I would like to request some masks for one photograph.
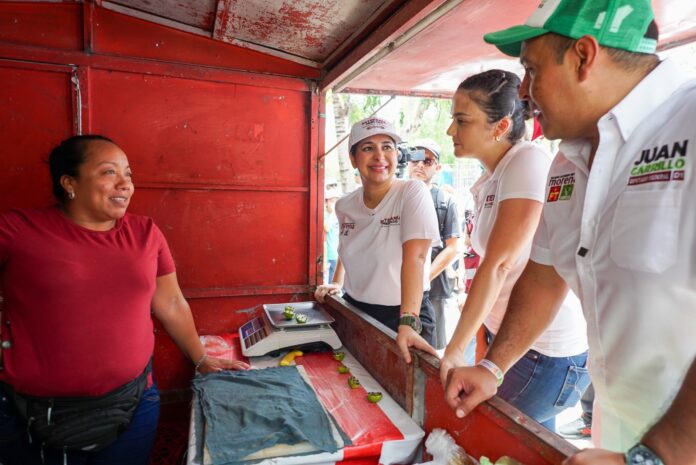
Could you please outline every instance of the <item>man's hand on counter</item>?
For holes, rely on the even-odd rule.
[[[570,457],[561,463],[564,465],[625,465],[625,458],[624,454],[609,451],[600,449],[586,449]]]
[[[455,410],[457,417],[462,418],[467,415],[481,403],[493,397],[497,392],[497,379],[490,371],[483,367],[479,366],[472,367],[462,367],[449,370],[445,390],[445,398],[449,406]]]
[[[411,364],[411,356],[409,350],[410,347],[422,350],[436,357],[438,357],[437,351],[429,344],[412,328],[406,325],[400,325],[398,329],[396,341],[401,353],[402,357],[406,363]]]

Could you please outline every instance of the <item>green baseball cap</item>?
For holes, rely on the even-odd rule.
[[[540,4],[524,24],[484,35],[484,40],[494,45],[505,54],[512,56],[520,56],[522,42],[550,32],[575,39],[588,35],[595,37],[600,45],[640,53],[655,53],[658,40],[645,37],[646,31],[655,17],[649,0],[542,0]]]

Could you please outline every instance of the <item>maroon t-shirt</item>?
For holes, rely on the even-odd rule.
[[[16,210],[0,214],[0,275],[4,300],[2,316],[3,325],[0,338],[12,345],[2,351],[4,370],[0,372],[0,380],[11,384],[17,392],[41,396],[91,396],[103,394],[137,377],[143,370],[153,352],[154,338],[150,309],[157,277],[173,273],[176,269],[164,235],[149,217],[127,214],[110,231],[98,232],[86,229],[67,219],[57,207],[41,209]]]

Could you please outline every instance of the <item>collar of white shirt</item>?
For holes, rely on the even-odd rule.
[[[688,76],[681,70],[679,66],[670,59],[665,59],[650,73],[621,101],[609,112],[615,116],[624,141],[630,138],[633,131],[645,118],[649,117],[658,108],[681,86],[689,80]]]
[[[676,63],[669,59],[665,59],[650,73],[622,100],[600,120],[610,117],[614,117],[624,142],[630,137],[633,131],[645,118],[649,117],[658,108],[681,86],[687,82],[689,78]],[[589,142],[583,139],[562,141],[558,149],[572,163],[586,171],[591,148]]]

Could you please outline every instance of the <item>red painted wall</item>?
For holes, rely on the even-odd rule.
[[[0,209],[45,205],[52,202],[46,159],[52,146],[76,132],[81,124],[83,133],[99,133],[114,139],[128,154],[137,188],[129,211],[152,216],[167,237],[175,259],[180,284],[191,305],[198,328],[202,334],[233,331],[264,303],[307,299],[308,287],[316,283],[317,225],[318,150],[321,140],[318,114],[323,104],[308,80],[319,77],[317,69],[135,19],[86,4],[1,3],[0,8],[0,136]],[[155,375],[162,390],[187,389],[193,369],[158,326],[155,353]]]

